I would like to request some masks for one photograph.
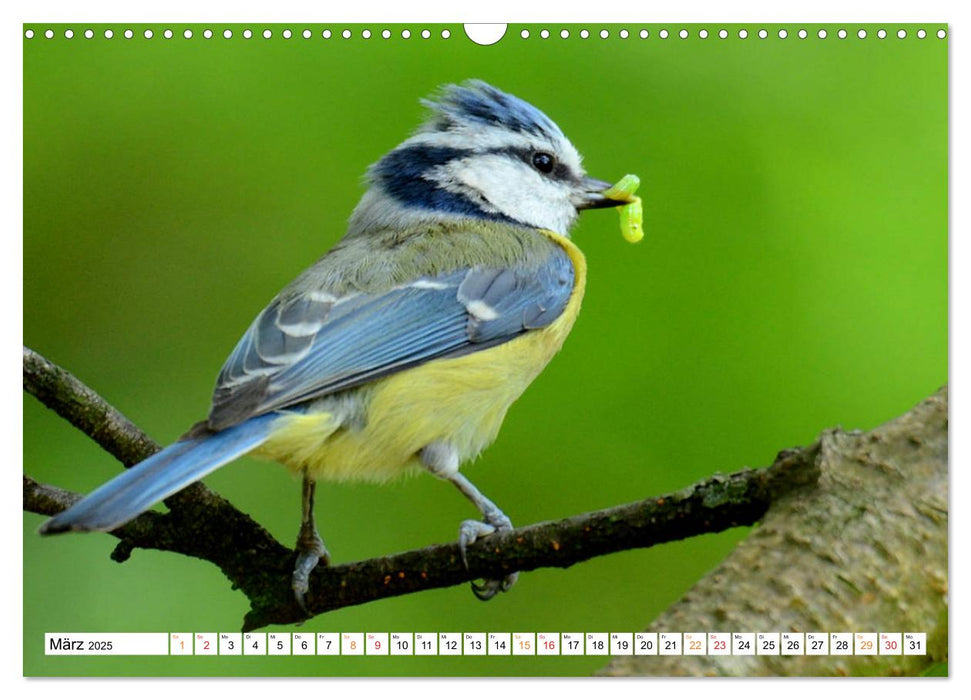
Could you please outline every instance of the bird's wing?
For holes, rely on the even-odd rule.
[[[556,246],[539,266],[472,267],[420,279],[377,294],[360,293],[335,296],[319,289],[278,297],[255,320],[227,360],[218,379],[207,427],[218,431],[251,417],[347,389],[435,358],[472,352],[505,342],[529,330],[547,326],[563,312],[574,286],[574,267],[566,252]]]

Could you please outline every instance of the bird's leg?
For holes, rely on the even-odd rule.
[[[304,611],[308,612],[305,603],[305,596],[309,587],[309,575],[321,560],[326,567],[330,564],[330,556],[316,528],[314,520],[314,504],[316,483],[305,470],[303,475],[302,494],[302,520],[296,543],[297,558],[292,578],[292,586],[297,602]]]
[[[466,520],[461,523],[459,530],[459,548],[463,563],[468,572],[466,548],[480,538],[499,532],[512,530],[512,523],[502,510],[483,494],[465,477],[458,472],[459,460],[454,448],[442,443],[434,443],[425,447],[420,454],[421,460],[435,476],[449,480],[476,506],[483,516],[483,520]],[[518,572],[514,572],[499,580],[486,580],[481,583],[472,582],[473,593],[481,600],[489,600],[498,593],[508,591],[518,579]]]
[[[471,520],[462,521],[459,531],[459,547],[463,562],[467,571],[466,547],[480,538],[498,532],[505,532],[513,529],[511,521],[494,503],[480,492],[466,477],[457,472],[447,478],[482,512],[483,521]],[[519,572],[514,572],[499,580],[489,579],[480,584],[472,582],[473,593],[481,600],[489,600],[498,593],[508,591],[517,582]]]

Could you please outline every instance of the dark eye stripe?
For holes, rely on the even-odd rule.
[[[502,214],[484,211],[479,204],[459,193],[440,188],[432,181],[426,178],[426,174],[434,168],[471,155],[475,152],[467,149],[454,149],[442,147],[413,146],[394,150],[379,161],[371,170],[371,177],[393,198],[408,205],[424,209],[512,223],[517,222]]]
[[[497,148],[487,149],[477,152],[483,154],[497,154],[506,155],[523,161],[532,167],[535,167],[531,161],[537,150],[507,147],[505,148]],[[580,177],[571,170],[569,166],[558,160],[554,157],[555,165],[552,171],[548,174],[544,173],[545,177],[555,180],[575,184],[580,181]]]
[[[573,183],[579,182],[580,178],[575,175],[568,166],[561,162],[557,162],[552,173],[548,176],[553,179]]]

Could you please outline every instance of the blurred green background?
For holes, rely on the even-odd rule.
[[[467,40],[460,25],[430,26],[432,36],[378,36],[384,25],[368,25],[374,35],[321,38],[322,25],[290,25],[296,37],[262,39],[263,25],[212,25],[213,39],[181,37],[186,25],[111,25],[115,38],[81,36],[87,25],[55,25],[56,38],[36,37],[24,40],[24,343],[75,373],[159,441],[170,442],[205,414],[217,369],[256,313],[284,285],[338,240],[362,188],[364,169],[407,136],[422,119],[418,99],[445,83],[480,77],[546,110],[578,147],[591,174],[611,181],[630,171],[642,177],[646,239],[635,248],[622,241],[615,212],[587,212],[573,236],[589,257],[589,284],[582,314],[564,350],[511,411],[496,444],[464,472],[520,525],[663,494],[719,471],[769,464],[779,449],[812,441],[824,427],[870,428],[905,411],[948,380],[947,41],[907,24],[907,39],[876,37],[877,26],[847,26],[849,37],[817,39],[818,25],[746,25],[750,35],[700,38],[689,24],[690,39],[658,38],[660,26],[588,27],[592,37],[560,39],[561,26],[511,26],[501,43],[483,48]],[[101,534],[40,539],[41,516],[24,514],[24,673],[28,675],[587,675],[605,664],[604,658],[338,658],[48,658],[42,654],[43,632],[238,631],[247,602],[210,563],[142,550],[121,566],[108,559],[115,540]],[[513,592],[483,605],[463,586],[340,610],[308,621],[301,631],[634,631],[642,628],[718,562],[747,531],[740,529],[647,550],[612,555],[570,568],[524,574]],[[318,522],[334,558],[344,562],[451,540],[473,508],[448,484],[422,476],[385,486],[323,484],[318,491]],[[118,472],[119,464],[31,397],[24,396],[24,472],[41,481],[85,493]],[[282,467],[244,459],[206,481],[289,545],[299,523],[299,484]]]

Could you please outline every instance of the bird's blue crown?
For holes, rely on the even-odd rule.
[[[498,89],[480,80],[470,80],[458,85],[446,85],[436,98],[421,101],[424,105],[433,110],[433,115],[422,130],[437,131],[446,131],[462,125],[473,124],[502,128],[552,139],[564,137],[558,126],[541,111],[526,101]]]

